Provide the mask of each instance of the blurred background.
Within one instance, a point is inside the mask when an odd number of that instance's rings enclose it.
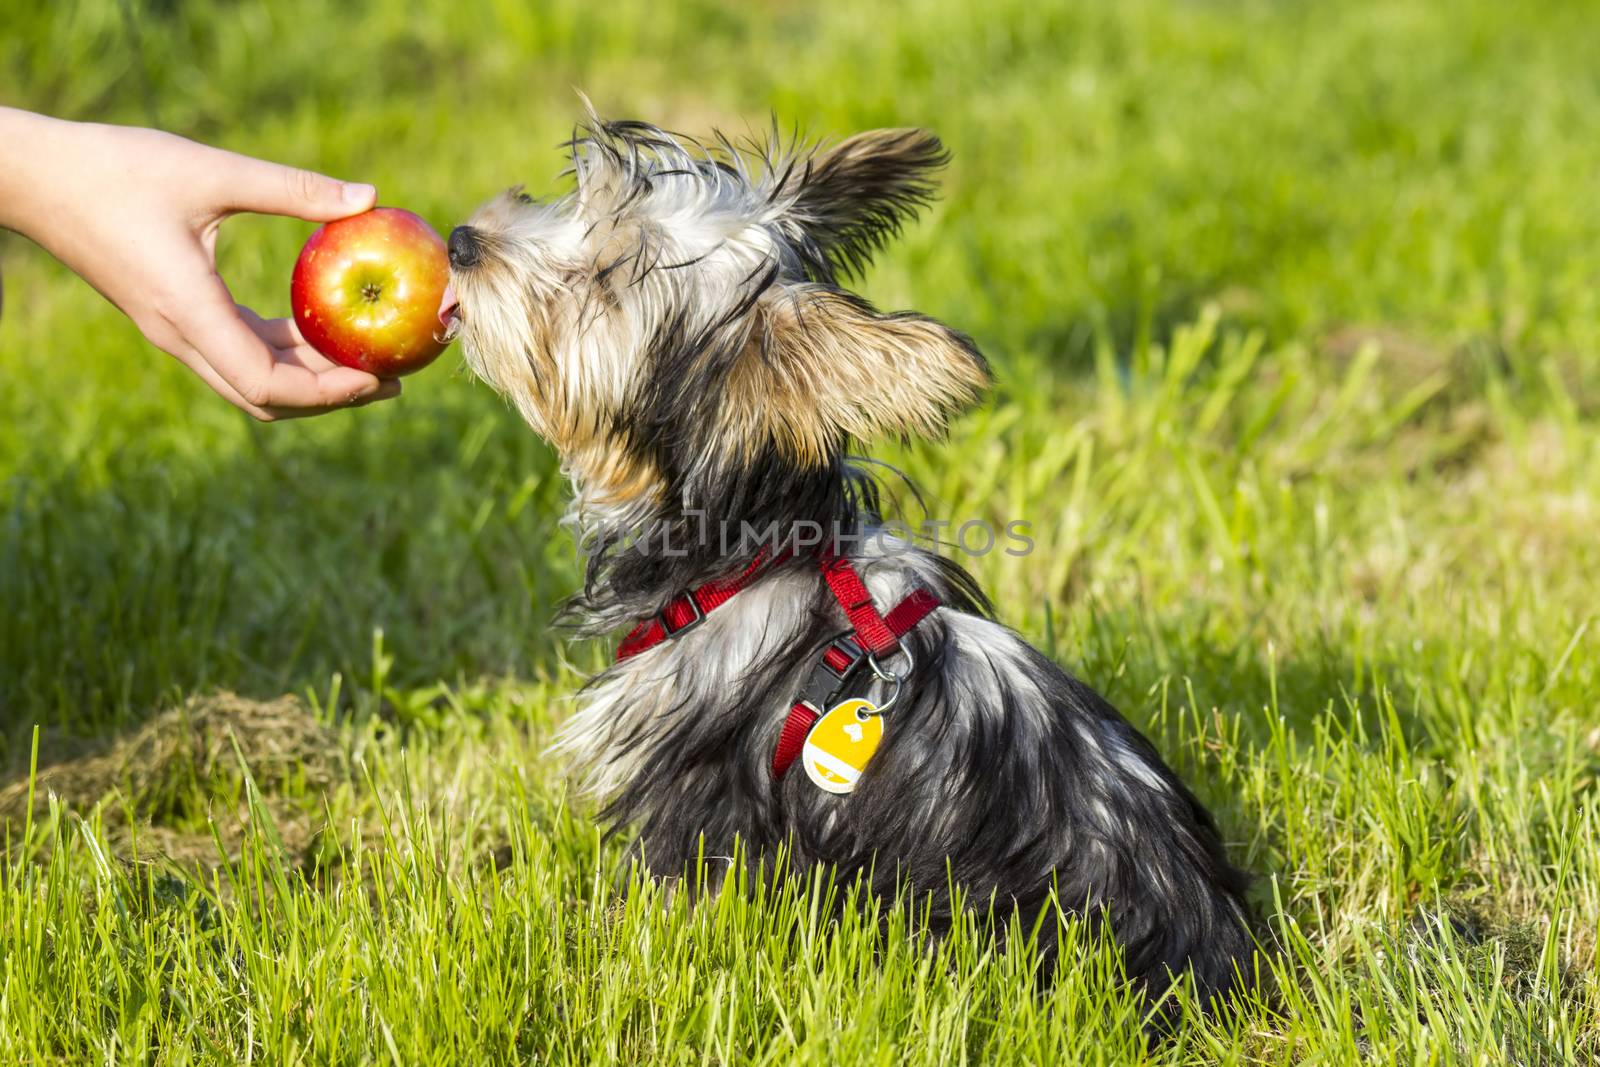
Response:
[[[998,392],[942,446],[882,449],[924,482],[944,516],[1031,520],[1041,548],[1030,560],[974,560],[1005,616],[1149,718],[1160,679],[1193,675],[1201,706],[1262,706],[1272,670],[1311,716],[1340,690],[1361,691],[1385,664],[1395,679],[1517,673],[1524,663],[1469,651],[1513,638],[1547,668],[1591,609],[1590,486],[1600,327],[1595,183],[1600,174],[1600,28],[1588,3],[1131,1],[1114,4],[923,0],[902,4],[607,0],[443,2],[12,0],[0,40],[0,100],[63,117],[157,126],[243,152],[378,184],[383,202],[417,210],[443,232],[507,184],[553,192],[583,90],[606,116],[641,118],[690,133],[783,130],[826,139],[881,124],[932,127],[954,153],[940,203],[883,256],[862,287],[880,305],[923,310],[973,334],[997,367]],[[86,730],[136,719],[155,704],[218,685],[264,696],[368,676],[380,627],[390,683],[402,688],[563,671],[547,619],[578,577],[570,544],[554,525],[565,497],[550,454],[449,352],[390,405],[293,424],[254,426],[215,397],[75,278],[21,238],[0,234],[0,714],[10,757],[27,723]],[[287,315],[288,272],[309,224],[241,217],[223,228],[222,271],[239,299],[270,315]],[[1417,683],[1417,715],[1448,715],[1450,688]],[[1451,642],[1447,665],[1426,659],[1434,641]]]

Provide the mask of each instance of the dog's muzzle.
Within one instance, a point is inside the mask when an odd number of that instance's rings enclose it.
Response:
[[[480,262],[482,253],[478,233],[472,227],[463,225],[452,229],[447,242],[448,258],[452,271],[470,269]],[[452,282],[445,288],[437,313],[439,321],[444,329],[443,340],[452,340],[460,330],[461,322],[460,305]]]

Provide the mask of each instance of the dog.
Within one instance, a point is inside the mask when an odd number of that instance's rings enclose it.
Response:
[[[555,744],[612,827],[636,830],[636,855],[654,877],[679,878],[706,856],[786,856],[791,869],[864,879],[881,901],[910,886],[932,931],[947,930],[964,899],[1021,919],[1026,930],[1055,906],[1110,926],[1130,979],[1156,995],[1187,973],[1207,1002],[1235,986],[1251,954],[1242,872],[1230,864],[1212,818],[1141,734],[1098,695],[997,621],[974,581],[958,564],[885,529],[874,469],[846,449],[880,436],[935,437],[990,384],[989,367],[969,337],[919,313],[883,313],[842,286],[931,199],[947,154],[937,137],[915,128],[866,131],[830,147],[790,140],[701,142],[640,122],[602,121],[591,112],[569,141],[571,192],[543,201],[513,187],[449,235],[450,282],[439,317],[463,344],[465,362],[553,445],[574,491],[568,520],[588,555],[583,587],[566,611],[584,637],[630,628],[614,665],[591,680]],[[1036,922],[1044,971],[1057,966],[1056,922]],[[821,531],[828,537],[766,537],[762,532]]]

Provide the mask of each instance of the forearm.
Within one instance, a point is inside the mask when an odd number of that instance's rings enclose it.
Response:
[[[216,227],[236,211],[265,211],[322,222],[371,208],[376,190],[201,145],[159,130],[64,121],[0,106],[0,227],[15,230],[42,246],[124,312],[150,341],[185,364],[225,399],[260,419],[312,413],[395,394],[399,386],[333,363],[309,347],[290,322],[266,320],[237,305],[215,270]]]

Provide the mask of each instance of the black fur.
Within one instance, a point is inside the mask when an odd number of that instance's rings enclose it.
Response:
[[[930,617],[906,639],[916,663],[900,700],[889,714],[884,741],[852,795],[834,796],[816,788],[797,765],[775,784],[770,767],[783,716],[819,652],[846,624],[820,576],[815,583],[805,635],[744,674],[736,690],[714,705],[697,695],[617,742],[644,747],[649,756],[603,813],[613,827],[632,826],[643,861],[658,876],[681,877],[703,856],[744,856],[769,861],[783,848],[793,873],[827,866],[843,884],[862,877],[881,901],[909,886],[936,936],[952,922],[950,885],[960,886],[968,901],[997,903],[997,929],[1014,908],[1025,930],[1055,901],[1068,913],[1105,917],[1123,953],[1128,975],[1155,993],[1189,970],[1202,997],[1210,1000],[1234,986],[1236,965],[1247,968],[1251,947],[1242,899],[1247,877],[1229,863],[1211,817],[1141,736],[1099,695],[1030,648],[1024,663],[1037,708],[1023,708],[1005,664],[961,662],[942,612]],[[918,567],[949,609],[981,616],[987,607],[966,572],[949,561],[918,553]],[[1161,780],[1157,791],[1085,752],[1084,732],[1119,741]],[[1046,916],[1037,936],[1047,975],[1056,965],[1056,924]],[[1000,699],[988,704],[978,699],[984,670],[998,675]],[[859,563],[869,572],[881,560]]]
[[[935,934],[950,927],[954,885],[972,902],[993,902],[1000,922],[1017,912],[1026,931],[1052,906],[1107,922],[1135,982],[1156,993],[1187,972],[1208,1001],[1230,989],[1253,951],[1242,896],[1247,878],[1229,863],[1212,818],[1139,733],[1102,698],[989,617],[989,605],[963,568],[918,548],[885,553],[849,539],[847,553],[880,595],[902,596],[916,583],[931,587],[944,604],[905,639],[914,664],[886,723],[885,740],[850,795],[825,794],[797,767],[776,782],[770,765],[786,713],[822,648],[847,624],[816,568],[816,545],[783,560],[701,626],[620,664],[591,681],[589,708],[598,710],[565,745],[599,769],[610,825],[635,828],[644,863],[661,877],[682,877],[704,856],[743,854],[764,861],[787,849],[791,872],[831,869],[844,879],[864,878],[882,901],[909,885]],[[847,437],[840,428],[819,462],[799,463],[775,443],[723,452],[714,430],[727,376],[757,328],[749,322],[758,298],[775,285],[834,285],[836,276],[853,272],[933,193],[929,175],[947,158],[937,139],[917,131],[888,131],[827,155],[766,151],[772,196],[793,196],[793,217],[773,223],[785,238],[772,261],[752,273],[727,307],[706,307],[694,283],[695,261],[668,262],[655,244],[595,270],[600,287],[671,268],[675,309],[658,320],[622,409],[608,414],[610,439],[660,480],[637,514],[611,515],[629,528],[583,531],[591,561],[571,615],[591,634],[651,615],[684,590],[743,570],[763,545],[742,531],[792,537],[804,529],[855,539],[878,528],[882,500],[875,481],[846,455]],[[653,177],[693,175],[707,182],[747,181],[747,166],[725,141],[721,160],[649,125],[598,122],[574,144],[601,155],[628,183],[608,210],[620,216],[648,197]],[[1037,934],[1048,974],[1056,965],[1056,924],[1043,920]],[[956,334],[950,358],[982,360],[968,340]]]
[[[808,275],[814,280],[833,284],[838,277],[860,277],[874,254],[899,232],[904,224],[935,198],[934,173],[948,164],[950,157],[937,137],[921,129],[883,131],[873,151],[842,161],[832,154],[808,159],[800,180],[802,192],[795,207],[807,240],[798,242]]]

